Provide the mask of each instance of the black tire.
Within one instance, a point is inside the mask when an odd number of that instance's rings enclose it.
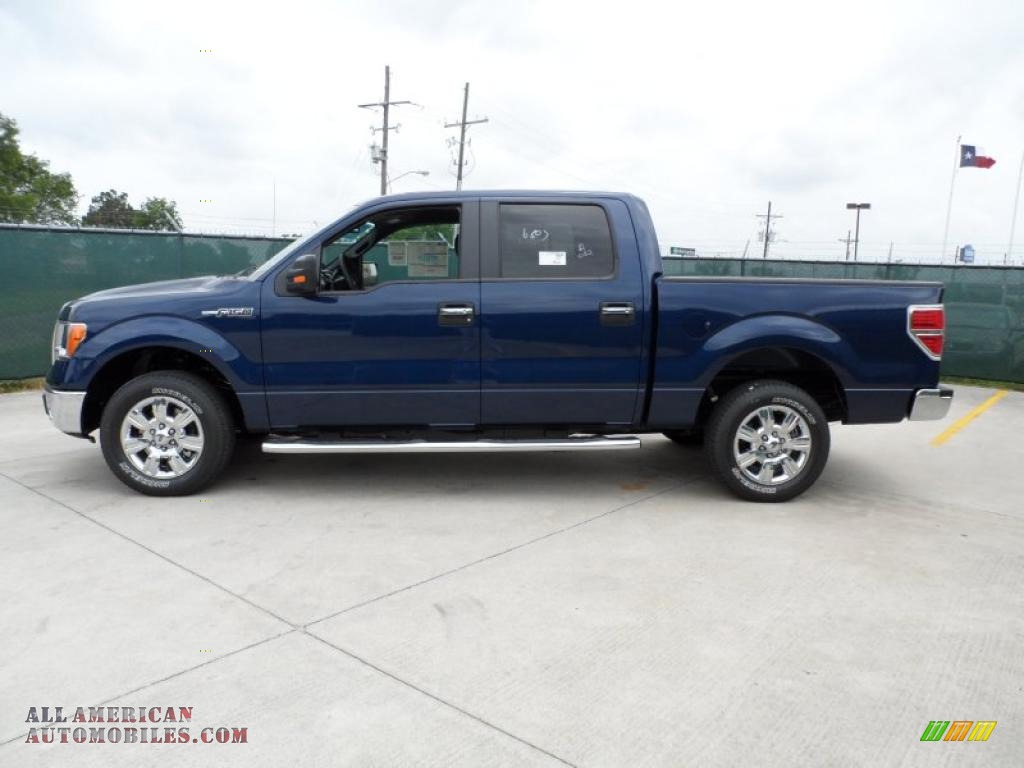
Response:
[[[158,371],[145,374],[129,381],[119,388],[104,407],[100,427],[100,443],[105,460],[116,477],[134,490],[151,496],[176,496],[192,494],[210,485],[222,472],[230,461],[235,445],[235,425],[229,408],[215,387],[197,375],[177,371]],[[131,409],[146,398],[171,397],[192,409],[202,431],[202,448],[191,467],[180,476],[166,479],[147,476],[133,465],[121,444],[120,427]]]
[[[773,380],[758,380],[739,386],[722,398],[713,411],[706,427],[706,451],[711,463],[727,487],[740,498],[761,502],[782,502],[793,498],[807,490],[819,477],[827,461],[830,445],[830,432],[825,415],[818,403],[804,390],[785,382]],[[786,471],[776,473],[781,482],[770,484],[751,479],[740,466],[734,455],[734,442],[743,423],[757,408],[774,406],[795,411],[806,423],[810,439],[810,449],[801,469],[789,480],[781,480]],[[751,464],[751,472],[762,467],[763,463]]]
[[[663,433],[666,437],[678,445],[687,448],[701,448],[704,444],[704,433],[702,429],[696,428],[692,429],[671,430]]]

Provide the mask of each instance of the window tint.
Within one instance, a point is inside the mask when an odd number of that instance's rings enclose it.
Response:
[[[500,273],[502,278],[597,278],[609,276],[614,272],[614,257],[609,226],[603,208],[595,205],[549,205],[501,204],[500,209]]]

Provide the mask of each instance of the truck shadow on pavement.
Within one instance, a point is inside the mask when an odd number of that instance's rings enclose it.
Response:
[[[711,470],[701,450],[680,447],[659,438],[634,451],[481,454],[473,453],[401,454],[272,455],[262,453],[259,440],[240,440],[234,459],[222,478],[205,493],[253,488],[269,493],[280,490],[284,497],[306,491],[319,493],[335,491],[350,494],[386,491],[389,495],[432,493],[513,492],[520,495],[548,495],[552,492],[609,489],[637,492],[654,491],[709,475]]]

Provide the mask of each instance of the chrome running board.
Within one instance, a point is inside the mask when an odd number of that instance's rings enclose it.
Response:
[[[640,439],[635,436],[590,436],[577,438],[504,440],[490,439],[456,441],[396,440],[356,440],[272,439],[262,442],[263,453],[286,454],[398,453],[450,453],[473,452],[524,452],[637,449],[641,447]]]

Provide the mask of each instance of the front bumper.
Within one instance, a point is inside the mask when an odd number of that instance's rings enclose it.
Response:
[[[77,436],[82,436],[82,423],[81,419],[83,406],[86,392],[54,390],[48,385],[44,387],[43,398],[44,409],[55,427],[65,433]]]
[[[940,388],[936,389],[925,389],[917,390],[914,397],[909,416],[911,421],[935,420],[942,419],[947,415],[953,399],[953,390],[948,388]]]

